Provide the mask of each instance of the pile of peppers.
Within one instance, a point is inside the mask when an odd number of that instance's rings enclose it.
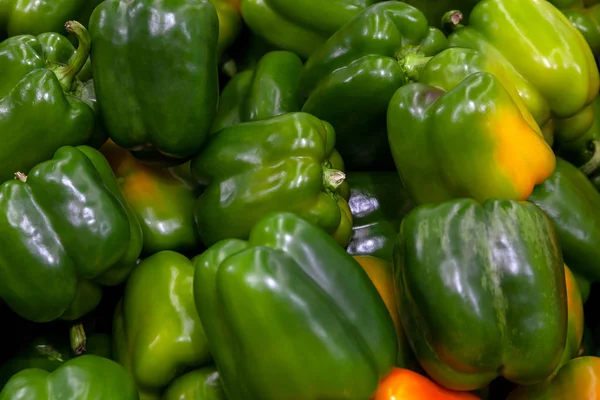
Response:
[[[600,21],[599,0],[0,0],[0,313],[5,336],[0,347],[0,400],[600,400]]]

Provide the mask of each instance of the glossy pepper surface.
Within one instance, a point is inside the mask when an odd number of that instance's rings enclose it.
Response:
[[[581,32],[594,54],[600,54],[600,2],[597,0],[550,0],[550,2],[560,9],[573,25]]]
[[[142,400],[160,398],[160,392],[175,378],[190,368],[199,367],[210,363],[211,358],[203,328],[195,308],[193,288],[194,267],[189,259],[173,251],[162,251],[143,260],[128,279],[124,295],[115,312],[113,326],[113,354],[116,361],[123,365],[133,375]]]
[[[142,242],[140,226],[124,200],[109,165],[99,152],[87,146],[65,147],[58,149],[53,158],[37,165],[27,175],[19,172],[18,179],[7,181],[0,186],[0,246],[4,249],[0,255],[0,296],[18,315],[36,322],[45,322],[59,318],[75,319],[94,309],[101,297],[100,285],[116,285],[125,280],[134,266],[141,250]]]
[[[407,82],[419,67],[421,56],[432,56],[447,46],[447,41],[442,32],[429,26],[425,16],[417,9],[402,2],[387,1],[367,8],[361,12],[317,49],[305,64],[302,74],[301,93],[305,102],[302,111],[312,114],[331,123],[336,131],[338,150],[346,162],[348,170],[393,170],[393,163],[386,135],[386,112],[388,104],[395,91]]]
[[[334,0],[330,1],[308,0],[295,1],[283,0],[241,0],[241,10],[244,21],[253,32],[280,49],[291,51],[306,59],[314,52],[317,47],[355,16],[359,11],[381,0]]]
[[[473,390],[486,387],[495,377],[502,376],[512,382],[523,384],[537,383],[549,377],[559,364],[566,345],[568,318],[565,273],[557,236],[548,217],[535,204],[505,200],[489,200],[481,204],[472,199],[457,199],[440,204],[417,207],[403,219],[395,252],[394,269],[401,320],[409,341],[421,365],[430,377],[443,386],[456,390]]]
[[[133,157],[131,153],[117,146],[110,140],[100,150],[109,163],[118,180],[121,190],[127,202],[141,225],[143,236],[143,255],[150,255],[165,250],[188,252],[195,251],[201,244],[195,224],[193,212],[195,202],[202,189],[192,180],[189,170],[189,163],[169,168],[162,168],[145,164]]]
[[[108,135],[115,143],[147,161],[168,164],[182,163],[197,153],[205,142],[216,111],[218,99],[217,47],[219,24],[215,7],[207,0],[133,0],[107,0],[95,9],[90,19],[90,32],[92,40],[92,67],[98,107]]]
[[[388,115],[388,135],[390,145],[397,169],[407,190],[415,204],[436,203],[460,197],[472,197],[480,201],[492,198],[526,200],[536,184],[541,183],[551,175],[555,167],[555,156],[527,111],[519,106],[518,99],[514,99],[497,78],[489,73],[475,72],[454,87],[450,82],[446,93],[443,79],[409,84],[397,90],[389,104]]]
[[[175,379],[169,386],[162,395],[161,400],[226,400],[225,394],[222,388],[218,370],[213,366],[209,366],[190,371],[184,374]]]
[[[337,191],[346,176],[332,164],[336,140],[334,131],[330,124],[306,113],[286,113],[266,120],[237,124],[221,130],[210,138],[209,142],[200,154],[191,161],[192,175],[206,188],[197,201],[195,208],[196,223],[202,240],[207,247],[225,238],[247,239],[253,225],[268,212],[277,211],[293,212],[319,226],[337,238],[342,246],[347,244],[351,234],[351,217],[345,201]]]
[[[348,252],[353,255],[369,255],[392,262],[393,248],[402,217],[412,209],[412,204],[397,172],[383,171],[381,172],[349,172],[346,176],[346,181],[350,188],[350,195],[348,202],[352,215],[353,225],[353,233],[347,248]]]
[[[383,301],[368,276],[358,263],[326,233],[309,222],[289,213],[270,213],[256,223],[247,242],[237,239],[229,239],[219,242],[195,259],[194,294],[197,308],[228,399],[260,399],[268,400],[367,399],[375,392],[379,380],[386,376],[394,364],[397,348],[393,322]]]
[[[30,399],[51,400],[73,399],[84,400],[100,399],[123,400],[137,400],[138,396],[132,378],[123,367],[111,360],[93,355],[85,355],[67,361],[53,372],[49,372],[35,368],[23,370],[13,376],[0,392],[0,400]]]
[[[46,35],[40,39],[31,35],[21,35],[10,38],[0,43],[0,69],[2,73],[0,84],[0,134],[3,140],[0,146],[0,182],[13,178],[15,172],[28,170],[38,163],[50,158],[60,146],[85,144],[92,137],[95,121],[94,111],[80,98],[81,86],[75,77],[85,65],[89,51],[89,36],[83,27],[76,22],[67,23],[67,30],[75,32],[79,40],[79,47],[76,55],[71,58],[67,66],[47,62],[59,60],[58,49],[52,47],[52,42]],[[46,49],[50,55],[46,59]]]

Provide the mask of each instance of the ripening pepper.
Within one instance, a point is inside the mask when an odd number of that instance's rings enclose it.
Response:
[[[568,399],[591,400],[600,398],[600,358],[592,356],[585,356],[576,358],[572,360],[561,368],[557,375],[552,379],[539,384],[527,386],[520,386],[513,391],[506,400],[563,400]]]
[[[54,371],[50,372],[35,368],[23,370],[13,376],[0,392],[0,400],[30,399],[49,400],[61,400],[66,399],[89,400],[105,399],[118,400],[138,400],[138,395],[132,378],[122,366],[111,360],[94,355],[85,355],[67,361]]]
[[[429,203],[437,203],[460,197],[471,197],[481,201],[491,198],[526,200],[536,184],[541,183],[551,175],[555,167],[555,156],[550,146],[546,143],[538,126],[531,120],[531,116],[509,92],[494,75],[484,72],[475,72],[456,85],[448,81],[449,91],[444,85],[447,81],[432,73],[431,78],[423,82],[409,84],[397,90],[389,104],[388,115],[388,134],[390,145],[397,169],[415,205]]]
[[[365,271],[334,239],[308,221],[289,213],[269,213],[254,225],[248,241],[229,239],[218,242],[195,259],[194,294],[197,307],[227,398],[239,400],[315,400],[322,399],[341,400],[368,399],[375,391],[379,381],[391,371],[397,354],[397,347],[393,321],[382,299]]]
[[[209,366],[190,371],[180,376],[173,381],[161,396],[161,400],[227,400],[220,381],[219,373],[214,366]]]
[[[20,171],[16,179],[4,182],[0,187],[0,256],[0,297],[20,316],[36,322],[46,322],[59,318],[72,320],[81,317],[96,307],[101,297],[101,285],[116,285],[124,281],[135,266],[142,247],[141,228],[125,201],[107,161],[97,150],[87,146],[65,146],[57,150],[53,158],[37,165],[26,175]]]
[[[499,376],[518,384],[534,384],[548,378],[559,365],[567,343],[568,315],[565,271],[558,241],[551,222],[541,209],[531,203],[506,200],[490,200],[480,203],[472,199],[457,199],[437,205],[425,205],[415,208],[402,221],[395,250],[394,271],[401,321],[408,339],[422,367],[433,380],[449,389],[466,391],[483,388]]]
[[[447,39],[440,30],[428,26],[426,17],[417,9],[402,2],[387,1],[369,7],[362,11],[314,52],[305,64],[302,73],[300,88],[304,103],[302,111],[312,114],[332,124],[336,132],[338,149],[350,171],[378,170],[393,170],[394,166],[386,134],[386,113],[389,101],[397,89],[408,82],[420,67],[420,56],[431,56],[447,47]]]
[[[402,217],[412,209],[412,204],[397,172],[380,171],[382,172],[349,172],[345,177],[350,189],[350,195],[348,202],[352,215],[353,225],[353,233],[347,248],[348,253],[354,255],[370,255],[391,262],[393,255],[393,248]]]
[[[219,23],[215,7],[207,0],[106,0],[95,9],[90,19],[89,27],[92,43],[91,57],[95,91],[99,110],[108,136],[119,146],[132,151],[134,155],[148,162],[168,165],[183,164],[199,151],[207,138],[217,108],[218,94],[217,48]]]
[[[363,9],[382,0],[302,0],[298,1],[280,0],[241,0],[241,11],[244,21],[256,35],[260,36],[278,48],[294,52],[304,59],[308,58],[319,46]]]
[[[190,174],[189,163],[169,168],[162,168],[145,164],[133,157],[130,152],[117,146],[113,141],[109,141],[99,149],[107,160],[116,176],[123,194],[141,226],[143,235],[143,255],[151,255],[160,251],[169,250],[180,252],[195,252],[201,244],[195,224],[193,211],[195,202],[202,188],[195,184]]]
[[[0,148],[0,182],[12,179],[16,171],[27,171],[35,165],[51,157],[60,146],[85,144],[92,136],[95,123],[94,110],[80,97],[82,84],[76,77],[84,66],[88,57],[90,43],[87,31],[79,23],[71,21],[65,25],[67,31],[75,33],[80,42],[77,51],[69,60],[67,65],[59,64],[65,54],[71,51],[63,45],[56,43],[52,36],[44,35],[40,37],[29,35],[21,35],[10,38],[0,43],[0,70],[3,74],[0,82],[0,134],[3,139]]]
[[[581,32],[594,54],[600,54],[600,0],[548,0],[553,4],[560,9],[573,25]]]
[[[128,279],[123,297],[115,310],[113,326],[113,355],[116,361],[125,366],[134,378],[142,399],[155,399],[160,397],[160,392],[175,378],[189,369],[210,364],[211,358],[203,328],[196,310],[193,291],[194,267],[191,261],[182,255],[171,251],[162,251],[143,260]]]
[[[219,57],[223,54],[224,51],[231,47],[240,33],[242,28],[242,21],[240,13],[240,0],[209,0],[215,8],[218,17],[219,27],[217,52]]]
[[[242,123],[228,127],[211,136],[203,151],[191,161],[191,170],[198,183],[207,186],[195,204],[195,218],[201,239],[206,246],[210,246],[220,240],[228,238],[247,239],[253,225],[268,212],[277,211],[293,212],[317,225],[335,237],[341,245],[346,246],[352,233],[351,215],[345,200],[338,191],[345,177],[344,173],[333,166],[332,159],[337,158],[334,148],[336,142],[335,133],[330,124],[306,113],[297,112],[284,114],[260,121]]]
[[[93,10],[103,0],[0,0],[0,38],[4,35],[10,36],[25,35],[37,35],[47,32],[60,32],[65,22],[71,20],[77,20],[87,27],[89,18]]]
[[[556,371],[572,359],[579,356],[580,347],[582,342],[584,330],[584,319],[583,298],[576,278],[569,268],[565,264],[565,280],[567,300],[568,315],[567,330],[567,340],[561,360]]]

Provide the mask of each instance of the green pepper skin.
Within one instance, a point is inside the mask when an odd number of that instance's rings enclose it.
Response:
[[[0,130],[3,139],[0,148],[0,182],[12,179],[16,171],[27,171],[35,165],[51,157],[60,146],[85,144],[92,136],[95,123],[94,111],[80,98],[81,83],[74,78],[84,66],[89,54],[89,39],[85,31],[77,35],[86,43],[81,44],[75,56],[62,40],[58,43],[58,34],[41,36],[23,35],[12,37],[0,43],[0,69],[2,73],[0,84]],[[68,66],[50,63],[62,61],[69,56]]]
[[[594,54],[600,54],[600,4],[598,0],[548,0],[553,4],[560,9],[573,25],[581,32]]]
[[[212,137],[204,149],[191,163],[192,174],[199,184],[206,185],[206,189],[198,199],[195,208],[195,218],[201,239],[206,246],[210,246],[220,240],[228,238],[247,239],[254,224],[267,213],[274,211],[294,212],[339,238],[340,245],[346,246],[351,235],[351,220],[343,210],[343,199],[338,191],[345,175],[332,164],[335,153],[335,133],[330,124],[306,113],[285,113],[265,120],[237,124],[221,130]]]
[[[241,72],[234,76],[221,93],[217,113],[210,132],[214,133],[229,126],[243,122],[258,121],[286,113],[301,111],[299,91],[300,74],[303,65],[301,59],[293,53],[286,51],[272,51],[263,56],[254,69]]]
[[[338,150],[344,159],[348,171],[393,170],[393,162],[386,136],[386,112],[388,104],[395,91],[409,81],[410,69],[415,68],[411,57],[432,56],[447,46],[447,40],[441,31],[428,26],[426,18],[419,10],[402,2],[387,1],[365,9],[338,31],[309,58],[302,71],[301,94],[305,101],[302,111],[316,116],[332,124],[336,132]]]
[[[27,399],[46,400],[60,400],[64,399],[93,400],[107,399],[116,400],[137,400],[138,396],[132,378],[123,367],[111,360],[93,355],[85,355],[68,361],[52,372],[34,368],[21,371],[12,377],[0,393],[0,400],[23,400]]]
[[[421,10],[426,16],[430,25],[440,28],[444,28],[442,21],[445,14],[451,10],[459,10],[463,15],[463,21],[468,23],[468,17],[472,9],[480,0],[404,0],[404,2],[413,6]]]
[[[411,345],[421,365],[430,377],[447,388],[467,391],[485,387],[499,375],[518,384],[532,384],[548,378],[558,366],[566,346],[568,313],[565,274],[558,238],[548,217],[535,204],[505,200],[489,200],[481,204],[472,199],[456,199],[442,204],[417,207],[403,219],[395,251],[394,269],[401,321]]]
[[[412,204],[399,176],[396,172],[349,172],[345,178],[350,187],[350,197],[348,202],[353,218],[353,234],[347,249],[348,253],[352,255],[370,255],[391,262],[393,255],[393,248],[402,218],[413,208]]]
[[[240,11],[240,0],[209,0],[215,8],[218,16],[219,25],[218,44],[217,52],[220,58],[224,51],[231,47],[242,30],[242,21]]]
[[[380,380],[388,374],[395,361],[397,346],[394,325],[386,306],[364,269],[329,236],[311,223],[291,213],[270,213],[256,223],[247,242],[236,239],[221,240],[195,259],[194,294],[197,308],[228,398],[240,400],[251,399],[271,400],[366,399],[373,395]],[[277,355],[268,358],[265,354]]]
[[[113,322],[113,354],[116,361],[123,365],[133,375],[142,399],[160,398],[160,391],[174,379],[188,369],[210,364],[211,358],[203,328],[195,308],[193,288],[194,267],[191,261],[182,255],[171,251],[162,251],[143,260],[128,279],[123,297],[116,309]]]
[[[218,95],[217,47],[219,23],[214,6],[207,0],[107,0],[95,9],[90,19],[90,32],[92,40],[92,67],[98,107],[108,135],[116,144],[131,151],[138,157],[149,162],[172,165],[184,163],[199,151],[207,138],[217,107]]]
[[[162,395],[161,400],[227,400],[220,381],[219,373],[214,366],[210,366],[191,371],[175,379],[169,386]]]
[[[99,152],[87,146],[65,146],[57,150],[53,158],[34,167],[27,176],[21,174],[18,180],[7,181],[0,186],[0,247],[4,249],[0,255],[0,297],[20,316],[36,322],[47,322],[58,318],[75,319],[86,314],[97,306],[101,296],[100,285],[115,285],[124,281],[134,267],[141,250],[142,242],[140,226],[124,200],[109,165]]]

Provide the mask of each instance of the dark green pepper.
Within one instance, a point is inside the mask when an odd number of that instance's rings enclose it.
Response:
[[[108,135],[116,144],[133,152],[136,156],[148,161],[173,165],[184,163],[200,150],[206,139],[217,108],[218,95],[217,47],[219,23],[215,7],[207,0],[177,0],[167,1],[145,0],[107,0],[95,9],[90,19],[90,31],[92,42],[92,65],[98,108]]]
[[[186,373],[175,379],[169,386],[162,395],[161,400],[226,400],[225,394],[221,384],[219,374],[217,370],[214,366],[210,366],[194,370]]]
[[[362,11],[314,52],[304,66],[301,83],[301,93],[305,101],[302,111],[312,114],[332,124],[338,137],[337,146],[348,170],[394,170],[393,163],[386,134],[386,113],[389,101],[397,89],[408,82],[421,67],[422,57],[434,55],[447,46],[447,41],[442,32],[429,26],[426,17],[417,9],[402,2],[388,1],[369,7]]]
[[[240,13],[240,0],[209,0],[214,6],[218,16],[219,25],[218,48],[217,52],[220,58],[224,51],[231,47],[240,33],[242,28],[242,21]]]
[[[403,1],[421,10],[427,17],[429,24],[443,29],[443,18],[448,11],[453,10],[459,10],[463,15],[463,21],[468,22],[468,16],[471,10],[480,0],[405,0]]]
[[[594,54],[600,54],[600,4],[599,0],[548,0],[553,4],[560,9],[573,25],[581,32]]]
[[[53,158],[37,165],[27,175],[19,172],[16,180],[7,181],[0,186],[0,248],[4,249],[0,254],[0,296],[18,315],[36,322],[45,322],[59,318],[76,319],[95,308],[101,297],[101,285],[115,285],[124,281],[134,267],[142,247],[141,228],[126,203],[108,163],[98,151],[86,146],[73,147],[65,146],[57,150]]]
[[[308,221],[289,213],[270,213],[259,220],[254,226],[247,241],[228,239],[217,243],[195,259],[194,294],[197,308],[228,398],[237,400],[254,399],[269,400],[368,399],[374,394],[380,379],[388,374],[395,362],[397,347],[394,324],[384,302],[363,268],[328,235]]]

